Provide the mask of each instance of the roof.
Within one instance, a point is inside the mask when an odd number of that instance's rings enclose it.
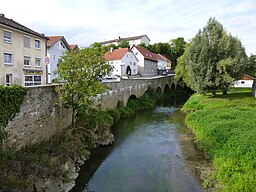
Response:
[[[47,40],[47,37],[43,34],[41,34],[26,27],[22,25],[11,19],[6,18],[4,15],[5,14],[0,14],[0,24],[6,25],[6,26],[17,29],[30,34],[43,38]]]
[[[145,59],[154,61],[158,61],[159,56],[155,53],[153,53],[148,50],[141,47],[135,46],[134,46],[144,57]]]
[[[79,49],[78,45],[74,44],[70,45],[69,45],[71,50],[78,49]]]
[[[136,40],[140,39],[145,36],[149,39],[150,42],[150,40],[147,35],[141,35],[139,36],[135,36],[123,38],[120,37],[116,39],[106,41],[100,42],[98,43],[105,44],[106,44],[118,42],[124,40],[128,41],[132,40]]]
[[[131,51],[127,48],[119,48],[121,49],[116,49],[111,52],[111,51],[106,52],[104,55],[104,59],[109,61],[112,60],[119,60],[129,51]]]
[[[163,60],[167,62],[171,62],[166,56],[159,54],[157,54],[161,57],[162,57]]]
[[[49,41],[48,39],[47,43],[47,47],[52,47],[55,43],[59,41],[63,41],[63,42],[67,48],[68,50],[72,50],[71,49],[69,45],[64,37],[65,36],[48,36]]]

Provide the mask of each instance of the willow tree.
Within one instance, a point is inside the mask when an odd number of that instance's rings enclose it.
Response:
[[[234,80],[240,76],[243,72],[246,65],[246,57],[245,50],[238,38],[234,37],[230,34],[228,34],[221,24],[214,18],[210,18],[206,26],[202,30],[200,29],[196,35],[192,40],[186,52],[186,68],[189,78],[189,84],[192,89],[200,93],[204,93],[212,90],[213,97],[216,93],[216,90],[219,89],[223,91],[223,93],[227,93],[228,88],[232,85]]]
[[[93,106],[93,97],[107,89],[101,82],[97,80],[97,75],[106,75],[110,70],[110,65],[105,62],[103,58],[103,53],[100,47],[91,47],[89,48],[84,48],[70,52],[67,52],[63,55],[62,60],[59,64],[57,71],[57,73],[59,76],[58,80],[64,82],[61,88],[61,98],[63,102],[67,105],[72,107],[72,125],[74,128],[76,120],[80,113],[84,113]]]

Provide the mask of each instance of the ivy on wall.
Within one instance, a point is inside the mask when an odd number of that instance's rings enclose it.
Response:
[[[8,122],[14,118],[16,113],[19,112],[22,103],[27,91],[24,87],[17,85],[8,86],[0,85],[0,147],[2,147],[3,140],[7,137],[6,136],[5,127],[7,126]]]

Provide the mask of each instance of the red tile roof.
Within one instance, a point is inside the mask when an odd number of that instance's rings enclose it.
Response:
[[[161,57],[163,57],[161,58],[167,62],[171,62],[166,56],[159,54],[157,54]]]
[[[57,42],[61,40],[62,40],[65,45],[66,46],[68,50],[72,50],[71,49],[69,45],[64,37],[65,36],[48,36],[49,41],[48,39],[47,43],[47,47],[51,47],[52,46]]]
[[[138,51],[143,55],[145,59],[154,61],[158,61],[158,58],[161,56],[159,56],[155,53],[149,51],[149,50],[136,46],[135,46]]]
[[[121,49],[116,49],[111,52],[111,51],[106,52],[104,55],[104,59],[109,61],[112,60],[119,60],[130,50],[127,48],[119,48]]]
[[[79,49],[78,45],[74,44],[70,45],[69,45],[71,49],[71,50],[78,49]]]

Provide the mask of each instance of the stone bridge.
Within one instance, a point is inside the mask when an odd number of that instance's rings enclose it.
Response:
[[[157,94],[165,93],[163,92],[167,89],[175,89],[176,87],[176,83],[174,80],[174,75],[168,75],[168,76],[146,77],[141,78],[125,79],[121,79],[120,82],[106,82],[104,83],[111,87],[111,89],[97,96],[97,100],[96,98],[95,103],[97,105],[101,105],[103,110],[112,109],[116,108],[118,102],[122,104],[126,107],[127,104],[130,98],[135,96],[137,98],[143,96],[146,91],[150,88],[156,91],[156,95]]]

